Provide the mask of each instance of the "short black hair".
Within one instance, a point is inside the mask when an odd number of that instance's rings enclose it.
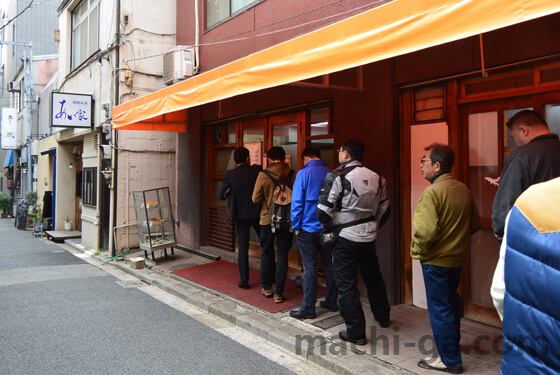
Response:
[[[267,157],[271,160],[277,160],[284,161],[285,159],[285,151],[282,147],[278,146],[275,146],[270,149],[269,149],[267,153]]]
[[[244,147],[239,147],[235,149],[234,154],[234,159],[236,163],[236,164],[245,163],[249,157],[250,153],[248,149]]]
[[[360,140],[352,138],[346,141],[341,147],[342,150],[347,151],[349,155],[352,160],[357,160],[361,161],[365,152],[365,147],[364,143]]]
[[[439,161],[443,173],[450,173],[453,166],[454,165],[455,155],[453,148],[447,145],[439,143],[434,143],[424,148],[425,151],[430,151],[429,157],[430,157],[432,165]]]
[[[301,155],[302,160],[305,157],[317,158],[321,158],[320,152],[317,148],[309,146],[304,149]]]
[[[548,125],[541,115],[536,112],[532,110],[522,110],[514,115],[507,123],[506,126],[511,129],[516,126],[524,125],[528,127],[537,127],[544,126],[548,129]]]

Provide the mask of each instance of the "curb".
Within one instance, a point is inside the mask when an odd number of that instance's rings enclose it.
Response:
[[[234,325],[284,349],[312,363],[329,371],[344,375],[367,374],[414,374],[414,373],[357,350],[355,345],[337,342],[332,339],[330,334],[319,328],[315,328],[291,318],[284,318],[280,319],[267,312],[177,276],[153,269],[133,269],[125,261],[106,263],[135,277],[144,282],[160,289],[208,313],[227,321]],[[65,243],[78,251],[82,251],[103,262],[106,260],[69,241]]]

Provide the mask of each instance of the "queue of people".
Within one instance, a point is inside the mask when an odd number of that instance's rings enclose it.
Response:
[[[375,246],[378,231],[388,219],[390,211],[385,179],[379,173],[364,166],[361,161],[365,152],[364,142],[350,138],[337,150],[340,166],[331,172],[321,159],[319,151],[311,147],[306,148],[301,155],[304,167],[296,174],[285,161],[285,150],[275,146],[267,152],[268,166],[263,172],[249,165],[248,150],[242,147],[235,150],[234,158],[239,167],[226,173],[221,198],[227,199],[237,228],[239,247],[240,288],[249,288],[247,255],[249,231],[252,226],[261,237],[261,292],[264,297],[273,297],[276,303],[282,303],[288,264],[288,252],[292,246],[294,232],[302,260],[304,298],[300,308],[289,313],[295,319],[314,319],[316,314],[318,256],[321,257],[326,280],[326,296],[319,306],[331,311],[340,311],[346,326],[339,334],[340,339],[359,345],[366,345],[366,322],[358,288],[358,271],[364,282],[372,315],[381,328],[390,325],[390,310],[385,283],[380,268]],[[531,353],[522,360],[503,355],[502,374],[514,373],[514,369],[540,364],[543,374],[560,367],[557,359],[543,358],[520,342],[515,342],[515,333],[532,331],[546,336],[555,348],[559,348],[557,321],[557,308],[552,309],[548,298],[530,298],[522,285],[526,280],[537,289],[544,285],[555,285],[540,279],[542,263],[555,269],[551,275],[560,276],[560,253],[558,249],[559,220],[548,220],[560,216],[558,181],[560,176],[560,141],[557,135],[551,133],[544,119],[536,111],[522,110],[506,123],[510,134],[518,146],[506,160],[493,205],[492,226],[502,249],[492,288],[492,297],[504,323],[504,347],[514,347]],[[426,147],[420,166],[422,177],[431,183],[420,196],[413,218],[414,231],[410,251],[411,257],[421,262],[432,331],[439,357],[423,359],[417,363],[421,368],[443,372],[461,374],[463,370],[459,343],[461,310],[458,289],[472,234],[481,228],[476,204],[468,187],[451,176],[455,158],[454,150],[447,145],[435,143]],[[288,225],[280,224],[274,207],[278,188],[287,187],[291,195],[291,209]],[[534,329],[535,314],[525,304],[546,314],[554,328],[544,333]],[[543,237],[529,234],[519,237],[519,216],[529,221],[531,230],[543,233],[542,226],[549,230]],[[523,266],[524,272],[517,272],[521,264],[518,253],[523,253],[530,245],[532,262]],[[530,208],[531,197],[542,191],[539,209]],[[522,194],[530,185],[553,180],[541,188]],[[543,293],[558,294],[555,289],[543,288]],[[547,197],[551,199],[552,216],[547,210]],[[260,226],[256,225],[258,206],[260,204]],[[537,229],[535,223],[546,222]],[[275,238],[277,250],[275,259],[274,242]]]

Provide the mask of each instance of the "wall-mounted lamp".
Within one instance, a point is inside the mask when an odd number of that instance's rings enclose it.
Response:
[[[108,63],[110,60],[110,59],[109,55],[105,56],[100,52],[98,52],[97,59],[97,63],[98,65],[102,65],[102,60],[105,59]]]
[[[102,173],[102,174],[106,180],[109,180],[111,178],[112,172],[111,170],[106,169],[100,172]]]
[[[73,169],[73,164],[72,161],[69,165],[69,169]]]

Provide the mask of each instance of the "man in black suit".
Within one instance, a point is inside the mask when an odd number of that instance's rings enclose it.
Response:
[[[257,165],[251,166],[250,163],[249,150],[244,147],[240,147],[234,150],[234,159],[237,165],[233,170],[227,171],[220,194],[220,199],[224,200],[228,199],[229,215],[235,221],[238,243],[238,261],[240,276],[239,288],[249,289],[249,261],[248,257],[250,228],[252,227],[260,238],[260,228],[259,221],[261,207],[253,203],[252,198],[253,190],[259,171],[263,168]]]

